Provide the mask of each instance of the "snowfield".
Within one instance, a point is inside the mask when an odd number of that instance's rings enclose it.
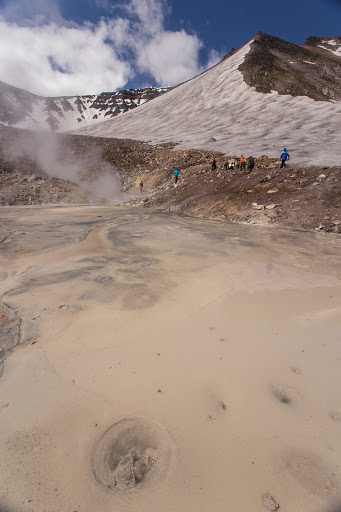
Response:
[[[207,71],[133,111],[90,127],[81,129],[77,133],[106,137],[129,138],[147,141],[153,144],[172,141],[180,143],[176,149],[203,148],[221,151],[229,155],[237,155],[241,154],[259,156],[265,154],[271,157],[278,157],[283,147],[287,147],[294,162],[302,164],[339,165],[341,158],[341,102],[329,101],[316,101],[304,96],[294,97],[273,92],[269,94],[259,93],[245,83],[242,74],[238,69],[250,49],[253,39],[233,55]],[[217,141],[207,142],[213,137]]]

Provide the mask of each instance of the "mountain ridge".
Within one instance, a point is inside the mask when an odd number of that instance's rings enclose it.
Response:
[[[341,158],[339,127],[341,123],[341,72],[341,58],[331,52],[329,48],[317,48],[325,45],[326,38],[317,38],[318,46],[307,49],[263,33],[259,34],[241,47],[233,50],[215,66],[132,112],[89,128],[82,129],[78,132],[94,136],[127,138],[146,141],[152,144],[176,143],[179,149],[197,148],[214,150],[229,154],[252,154],[278,157],[283,147],[287,147],[298,163],[305,165],[338,165]],[[328,39],[333,42],[332,48],[339,51],[338,37]],[[278,78],[272,76],[271,72],[279,69],[281,74]],[[291,88],[288,92],[288,82]]]
[[[318,101],[341,100],[341,37],[320,37],[310,36],[304,44],[300,46],[259,31],[254,38],[250,51],[239,68],[242,73],[247,84],[255,88],[257,92],[268,93],[276,90],[279,94],[295,96],[306,96]]]
[[[124,138],[147,141],[153,144],[173,143],[180,149],[203,148],[229,153],[265,154],[275,158],[285,145],[300,164],[338,165],[341,155],[339,129],[341,122],[341,37],[335,36],[318,37],[312,35],[300,46],[259,31],[250,41],[238,48],[233,48],[219,63],[195,77],[172,88],[152,88],[84,96],[41,98],[19,89],[14,89],[0,82],[0,122],[13,127],[82,133],[93,136]]]
[[[0,123],[6,126],[28,129],[47,129],[53,131],[65,131],[74,129],[83,124],[93,124],[107,118],[111,118],[135,108],[169,90],[169,87],[149,87],[138,89],[126,89],[115,92],[103,92],[99,94],[87,95],[47,97],[39,96],[25,90],[10,85],[0,81]]]

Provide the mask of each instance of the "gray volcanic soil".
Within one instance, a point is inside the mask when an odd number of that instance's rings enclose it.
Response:
[[[0,382],[0,489],[0,509],[26,512],[95,511],[148,511],[249,510],[281,510],[293,512],[312,510],[324,511],[340,497],[340,399],[341,239],[321,233],[295,232],[283,228],[261,227],[214,222],[134,208],[105,206],[43,207],[12,207],[1,207],[2,230],[6,225],[0,249],[0,327],[4,366]]]

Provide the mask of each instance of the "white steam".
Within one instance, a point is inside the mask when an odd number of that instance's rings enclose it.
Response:
[[[106,161],[102,159],[99,151],[94,151],[93,147],[90,151],[83,151],[81,157],[74,154],[61,137],[52,133],[40,132],[22,132],[17,135],[12,143],[8,144],[4,153],[9,160],[16,160],[20,158],[27,158],[37,164],[38,168],[49,176],[60,179],[70,181],[76,184],[94,200],[102,202],[110,202],[117,201],[121,195],[121,189],[118,169]]]

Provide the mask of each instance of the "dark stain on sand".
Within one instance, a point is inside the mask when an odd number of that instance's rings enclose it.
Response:
[[[338,496],[339,492],[332,472],[325,467],[323,462],[320,458],[313,454],[302,454],[293,452],[288,455],[285,460],[285,464],[288,471],[304,488],[315,494],[322,496]]]
[[[0,377],[3,370],[3,362],[7,357],[16,347],[20,343],[21,333],[21,318],[13,308],[3,302],[0,301]]]

